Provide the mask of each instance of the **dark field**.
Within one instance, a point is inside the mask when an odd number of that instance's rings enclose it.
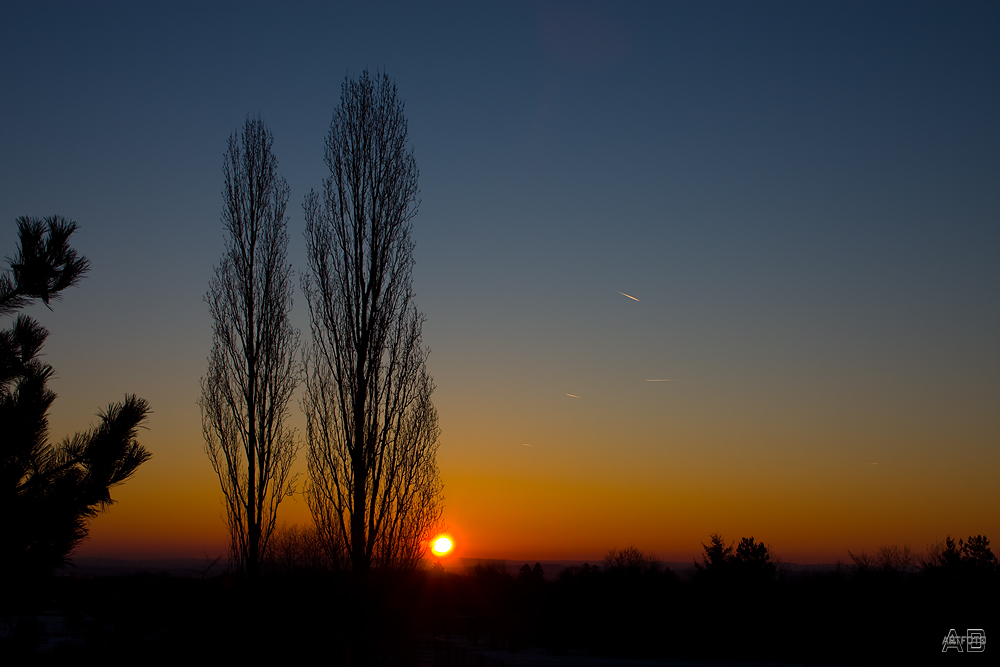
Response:
[[[303,659],[333,665],[609,665],[632,659],[638,664],[716,664],[738,661],[811,664],[987,664],[995,650],[942,652],[943,640],[952,628],[963,636],[970,627],[991,635],[996,627],[999,588],[996,572],[949,571],[945,568],[867,569],[854,566],[812,571],[782,570],[776,578],[755,579],[732,572],[696,571],[680,576],[665,567],[572,567],[546,579],[540,571],[488,561],[459,574],[438,569],[395,574],[373,573],[364,579],[330,572],[276,572],[251,582],[227,576],[126,575],[108,576],[58,576],[32,587],[14,585],[4,598],[0,645],[5,664],[87,658],[152,662],[276,661],[286,665]]]

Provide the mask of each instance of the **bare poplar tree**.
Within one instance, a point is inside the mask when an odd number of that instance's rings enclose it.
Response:
[[[421,330],[424,319],[413,304],[411,226],[418,207],[417,167],[412,152],[407,150],[407,124],[395,85],[384,75],[372,78],[366,71],[357,80],[345,79],[326,142],[325,161],[330,170],[321,196],[311,191],[304,202],[309,271],[302,281],[310,312],[312,346],[306,357],[306,394],[303,402],[307,418],[309,506],[334,562],[348,562],[354,570],[413,567],[422,556],[424,545],[441,518],[441,484],[436,463],[439,430],[436,411],[430,399],[434,387],[426,369],[427,350],[422,347]]]
[[[206,450],[222,487],[230,538],[230,556],[237,570],[256,577],[274,529],[279,502],[293,490],[290,471],[297,449],[293,430],[286,425],[289,404],[298,380],[295,360],[299,334],[289,323],[293,285],[287,255],[288,238],[285,211],[290,191],[284,179],[277,175],[277,161],[272,152],[273,136],[260,119],[247,118],[241,137],[236,132],[230,137],[224,164],[225,179],[223,221],[228,235],[225,253],[212,278],[206,298],[213,320],[213,345],[200,399]]]

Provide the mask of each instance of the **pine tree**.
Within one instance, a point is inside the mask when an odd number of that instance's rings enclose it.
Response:
[[[0,330],[0,514],[7,522],[0,541],[0,576],[25,583],[65,563],[70,553],[88,534],[87,521],[112,504],[110,488],[127,480],[151,454],[136,441],[137,430],[150,412],[145,400],[131,395],[99,412],[100,424],[86,431],[64,439],[57,446],[49,442],[47,413],[56,396],[46,385],[54,370],[38,358],[49,332],[32,318],[17,312],[38,300],[50,308],[65,289],[77,285],[89,267],[89,261],[70,247],[69,240],[77,225],[57,215],[43,220],[25,217],[18,218],[19,247],[17,257],[8,259],[11,271],[0,275],[0,316],[17,316],[9,329]]]

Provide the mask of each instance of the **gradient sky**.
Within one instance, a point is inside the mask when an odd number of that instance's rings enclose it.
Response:
[[[203,447],[197,398],[212,339],[204,292],[222,252],[222,161],[227,139],[249,113],[261,115],[273,132],[281,172],[290,185],[291,260],[304,268],[302,198],[324,178],[323,144],[345,75],[379,68],[393,77],[405,102],[423,200],[415,225],[415,283],[442,430],[439,456],[449,521],[460,555],[519,559],[592,558],[630,543],[670,560],[691,559],[711,532],[766,541],[785,561],[828,562],[884,544],[908,544],[918,552],[948,534],[1000,536],[1000,8],[996,3],[371,3],[255,4],[52,3],[6,3],[0,31],[0,255],[14,254],[16,216],[61,214],[80,223],[74,245],[93,262],[89,277],[52,310],[30,310],[51,332],[45,359],[56,368],[53,437],[87,428],[100,408],[130,392],[147,398],[154,412],[141,439],[154,458],[113,495],[120,502],[94,522],[80,556],[216,556],[226,549],[220,492]],[[303,499],[283,503],[279,521],[309,522]],[[305,305],[298,294],[293,318],[305,330]]]

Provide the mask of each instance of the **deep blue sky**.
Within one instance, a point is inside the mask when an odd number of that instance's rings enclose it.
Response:
[[[202,298],[222,248],[222,158],[227,138],[249,113],[260,114],[272,129],[281,172],[289,182],[293,264],[303,266],[301,198],[324,178],[323,143],[344,77],[368,68],[388,72],[404,98],[424,202],[415,223],[417,302],[428,318],[425,330],[443,429],[441,463],[456,521],[474,521],[459,510],[497,501],[463,489],[558,478],[584,496],[597,478],[648,487],[654,498],[664,477],[739,480],[750,467],[837,486],[829,461],[918,461],[892,488],[911,499],[953,472],[941,494],[960,495],[962,469],[995,481],[1000,470],[1000,50],[1000,4],[988,3],[323,3],[293,5],[145,3],[6,3],[0,34],[0,254],[13,253],[15,216],[62,214],[81,224],[76,244],[94,263],[89,279],[42,319],[53,332],[47,352],[59,375],[55,434],[84,426],[99,406],[130,390],[153,402],[154,481],[196,469],[194,489],[212,474],[202,452],[196,394],[210,344],[210,322]],[[931,537],[952,530],[1000,529],[998,513],[977,495],[925,530]],[[884,530],[919,519],[885,510]],[[581,412],[568,412],[566,392],[593,402]],[[723,502],[706,534],[733,513]],[[813,543],[792,527],[781,539]],[[649,378],[678,379],[675,384],[650,386]],[[899,541],[926,537],[913,527]]]

